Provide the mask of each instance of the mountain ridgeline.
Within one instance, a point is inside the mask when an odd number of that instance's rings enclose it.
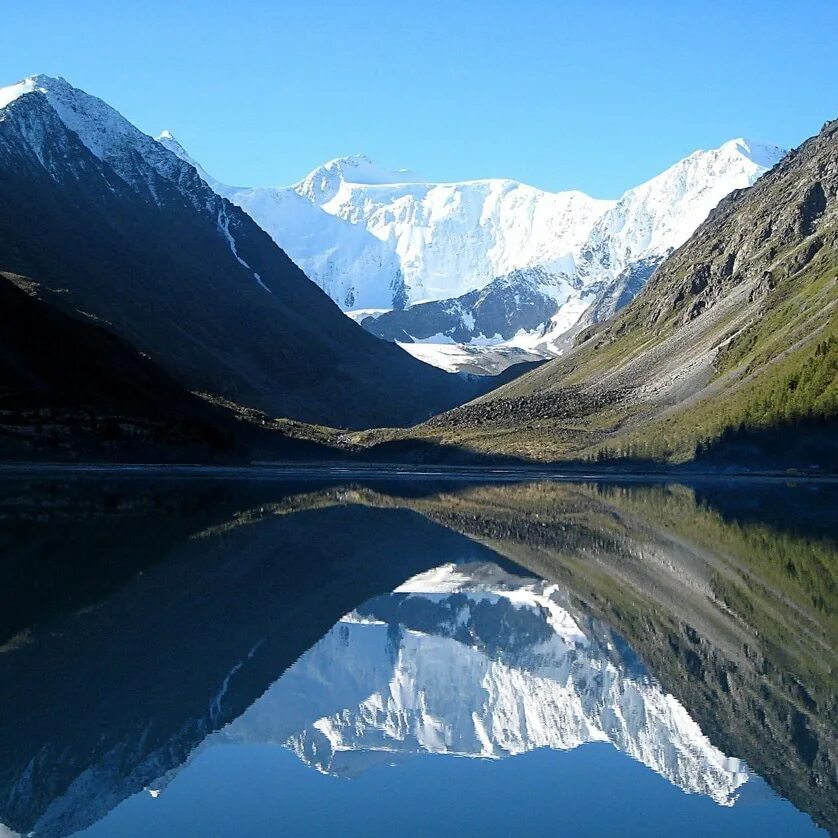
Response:
[[[786,153],[777,147],[741,138],[714,149],[696,151],[647,182],[627,191],[617,200],[597,200],[579,191],[550,192],[505,178],[446,183],[423,182],[409,171],[386,171],[361,155],[328,162],[291,187],[232,187],[219,182],[198,165],[168,131],[157,138],[162,145],[193,165],[210,188],[245,210],[333,300],[376,336],[401,342],[412,355],[447,369],[467,369],[483,356],[483,369],[496,369],[499,354],[511,365],[526,351],[538,357],[554,357],[565,344],[559,340],[589,304],[597,311],[629,301],[661,259],[687,239],[718,201],[734,189],[748,186]],[[469,346],[467,364],[434,347],[453,343]]]
[[[755,465],[764,456],[826,466],[837,460],[835,436],[838,401],[838,121],[832,121],[753,185],[724,199],[687,243],[666,259],[633,302],[612,320],[580,331],[574,350],[476,401],[435,418],[406,435],[427,442],[452,444],[472,451],[511,454],[537,460],[634,458],[679,460],[741,457]]]
[[[211,190],[191,166],[139,131],[105,103],[57,79],[39,76],[0,91],[0,269],[28,277],[53,294],[52,302],[68,311],[83,311],[99,319],[123,339],[156,362],[188,390],[210,392],[273,415],[342,427],[409,424],[477,395],[474,383],[419,363],[397,347],[373,338],[349,319],[291,261],[247,214]]]

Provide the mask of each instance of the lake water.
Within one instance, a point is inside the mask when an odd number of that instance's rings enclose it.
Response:
[[[51,474],[16,475],[0,483],[0,836],[353,836],[668,835],[805,836],[838,831],[836,640],[838,573],[838,488],[835,484],[725,481],[683,484],[356,480],[328,477],[318,481]]]

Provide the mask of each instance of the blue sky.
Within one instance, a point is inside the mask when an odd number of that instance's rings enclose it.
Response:
[[[0,80],[5,84],[38,71],[61,76],[108,101],[149,134],[168,127],[209,171],[226,182],[242,185],[291,184],[325,159],[362,152],[388,168],[408,167],[429,179],[451,180],[504,175],[548,189],[578,188],[599,197],[614,197],[692,151],[741,135],[793,147],[838,114],[838,2],[827,0],[664,2],[426,1],[422,3],[254,0],[118,0],[0,0]]]

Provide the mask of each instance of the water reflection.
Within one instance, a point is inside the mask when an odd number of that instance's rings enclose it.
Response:
[[[6,557],[0,589],[0,821],[10,833],[65,836],[99,823],[93,834],[163,834],[135,807],[174,801],[210,755],[253,746],[281,745],[320,773],[353,778],[357,804],[373,766],[399,764],[405,794],[421,797],[425,789],[406,767],[422,754],[474,757],[485,763],[542,749],[597,754],[593,743],[607,743],[685,792],[739,815],[717,827],[731,832],[754,827],[743,801],[755,811],[777,792],[825,826],[835,828],[835,593],[834,488],[704,488],[561,485],[324,488],[247,484],[134,484],[0,486],[0,544]],[[317,805],[327,811],[339,793],[329,786],[316,786]],[[651,794],[642,779],[634,778],[640,800]],[[813,827],[798,819],[794,832]]]
[[[733,805],[750,775],[745,765],[714,748],[678,701],[661,689],[624,643],[604,626],[596,624],[597,634],[585,635],[567,608],[567,601],[556,585],[508,574],[492,563],[460,566],[446,565],[412,578],[392,594],[372,599],[345,616],[241,717],[205,741],[207,745],[221,742],[279,744],[291,748],[304,762],[323,772],[350,777],[381,761],[421,752],[483,758],[514,756],[537,748],[572,749],[590,742],[609,742],[684,790],[707,795],[721,805]]]

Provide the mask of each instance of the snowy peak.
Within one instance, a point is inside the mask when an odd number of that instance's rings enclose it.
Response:
[[[198,165],[181,144],[169,130],[164,130],[154,139],[159,143],[173,153],[182,160],[196,166]]]
[[[395,184],[413,182],[414,174],[408,169],[389,170],[376,165],[367,155],[353,155],[332,160],[318,168],[333,170],[339,173],[343,181],[362,185],[372,185]]]
[[[0,109],[4,108],[22,96],[40,89],[36,77],[30,77],[14,84],[0,88]]]
[[[725,143],[719,148],[720,152],[742,156],[746,158],[756,165],[767,169],[772,167],[786,154],[786,150],[778,146],[746,138],[736,138]]]
[[[712,150],[698,150],[643,184],[626,192],[612,209],[603,214],[594,227],[589,243],[590,256],[586,271],[591,274],[606,274],[611,278],[638,260],[665,256],[686,241],[720,201],[733,190],[746,188],[784,156],[785,151],[775,146],[736,138]]]
[[[301,195],[314,203],[322,205],[335,197],[342,184],[347,183],[369,186],[414,182],[415,177],[408,169],[388,170],[378,166],[366,155],[354,155],[334,159],[315,169],[292,188]]]
[[[740,138],[728,141],[716,149],[695,151],[648,181],[624,193],[617,207],[639,197],[647,198],[654,195],[661,202],[677,203],[697,194],[734,188],[731,183],[740,182],[746,187],[766,170],[774,166],[787,152],[782,148]]]
[[[115,110],[101,100],[74,87],[62,78],[39,75],[26,80],[23,84],[33,91],[43,93],[64,124],[75,132],[92,153],[100,159],[106,160],[117,147],[127,138],[134,140],[137,135],[144,136]]]
[[[0,91],[0,101],[6,106],[30,94],[42,94],[52,112],[65,127],[74,133],[85,147],[97,158],[106,163],[129,184],[156,197],[154,180],[156,176],[177,182],[183,174],[183,166],[164,146],[142,132],[104,101],[73,86],[62,78],[36,75]],[[44,125],[27,129],[28,142],[34,147],[43,144],[50,129]]]
[[[42,74],[36,74],[13,84],[0,88],[0,108],[5,107],[14,101],[27,94],[34,93],[41,93],[49,96],[58,97],[67,96],[69,92],[83,93],[74,88],[62,77],[52,77]]]
[[[164,130],[155,138],[156,142],[173,154],[182,161],[193,167],[204,182],[223,197],[227,197],[226,188],[208,173],[186,150],[182,145],[169,130]]]

